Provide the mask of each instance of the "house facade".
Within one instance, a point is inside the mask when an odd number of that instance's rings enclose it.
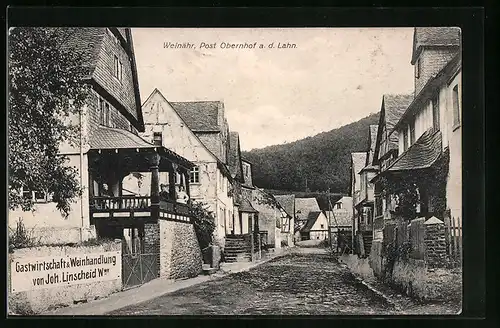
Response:
[[[331,231],[335,233],[338,229],[351,230],[352,228],[353,206],[353,201],[352,197],[348,196],[342,196],[342,198],[332,204],[332,209],[329,211],[325,211],[325,215],[326,215],[330,223]]]
[[[287,245],[291,247],[294,245],[294,233],[295,219],[294,221],[295,213],[295,195],[291,194],[289,195],[274,195],[274,197],[281,206],[285,212],[287,216],[282,216],[283,220],[282,221],[282,240],[287,242]]]
[[[213,152],[216,148],[217,142],[210,143],[202,141],[192,127],[199,128],[197,118],[202,115],[202,108],[197,115],[193,113],[197,111],[197,103],[193,103],[193,107],[183,103],[183,111],[178,111],[163,95],[159,90],[155,89],[142,106],[145,124],[145,130],[142,136],[147,140],[157,145],[165,146],[191,161],[194,165],[189,172],[188,178],[176,174],[171,177],[168,173],[160,175],[161,184],[167,185],[170,190],[174,190],[180,186],[189,186],[191,200],[205,203],[216,219],[216,228],[214,236],[218,244],[223,248],[225,243],[225,238],[234,210],[232,198],[230,194],[231,186],[231,176],[227,167]],[[138,181],[131,176],[130,188],[136,186]],[[217,116],[213,122],[214,126],[209,126],[214,130],[218,128]],[[225,150],[218,149],[218,154],[227,154]],[[141,184],[148,191],[147,178],[145,183]],[[213,136],[218,139],[214,131]],[[224,155],[224,159],[228,158]]]
[[[240,220],[240,209],[242,205],[242,200],[243,196],[242,191],[242,184],[244,184],[245,180],[243,173],[243,165],[241,157],[240,141],[238,132],[231,131],[229,134],[229,156],[228,160],[229,164],[229,169],[232,179],[232,188],[230,191],[233,197],[233,213],[229,223],[229,232],[234,235],[239,234],[243,234],[242,225],[242,220]]]
[[[256,188],[253,184],[252,169],[252,164],[246,160],[242,158],[243,178],[244,181],[241,185],[241,204],[239,208],[239,224],[241,227],[241,234],[246,234],[250,233],[258,228],[258,220],[259,216],[258,211],[253,205],[253,193]]]
[[[65,218],[55,211],[55,205],[47,198],[36,206],[35,212],[12,213],[12,217],[22,216],[26,224],[36,226],[42,244],[59,244],[76,243],[90,239],[119,239],[123,241],[122,255],[123,267],[122,278],[124,286],[137,285],[160,276],[175,278],[196,276],[201,270],[201,254],[190,217],[189,204],[176,203],[174,199],[159,200],[159,180],[160,172],[176,173],[184,178],[188,177],[193,163],[171,150],[160,145],[155,145],[140,137],[139,132],[145,131],[139,93],[132,35],[129,28],[75,28],[69,34],[65,46],[72,51],[81,52],[87,61],[88,81],[92,90],[80,115],[70,118],[80,129],[80,143],[76,148],[64,143],[59,152],[68,156],[70,165],[76,166],[79,171],[79,180],[84,192],[73,204],[69,217]],[[147,196],[135,194],[127,195],[123,187],[124,178],[135,172],[149,173],[149,192]],[[183,239],[183,248],[175,247],[176,238],[167,237],[175,225],[178,236]],[[183,258],[182,270],[175,270],[178,264],[174,258]],[[150,268],[147,273],[137,272],[142,264]],[[65,33],[66,28],[60,28],[61,33]],[[164,252],[174,247],[174,252]],[[36,192],[31,195],[41,198]],[[29,196],[30,191],[22,191]]]
[[[462,198],[461,193],[461,113],[462,109],[461,94],[460,28],[415,28],[412,62],[415,68],[415,97],[394,127],[393,133],[397,134],[400,153],[398,158],[384,170],[384,175],[392,184],[410,184],[415,188],[418,199],[415,208],[415,216],[428,218],[434,216],[441,220],[451,217],[458,219],[461,227]]]
[[[372,164],[376,143],[376,138],[378,127],[377,125],[370,125],[369,129],[368,140],[369,148],[367,152],[365,166],[359,171],[360,185],[360,195],[355,206],[358,213],[360,214],[358,224],[359,230],[365,232],[370,232],[374,229],[372,229],[374,209],[374,184],[370,181],[374,178],[378,171],[378,167]]]
[[[382,96],[382,101],[375,147],[371,165],[378,168],[378,175],[370,180],[374,185],[374,196],[375,200],[374,205],[373,234],[373,238],[377,240],[381,239],[385,220],[390,220],[395,210],[395,199],[386,193],[381,183],[377,179],[381,172],[385,171],[395,160],[399,153],[398,133],[393,131],[394,127],[401,117],[406,109],[413,100],[413,94],[387,94]]]
[[[259,188],[254,188],[252,191],[252,199],[251,204],[258,212],[257,226],[265,246],[277,249],[281,248],[281,238],[282,222],[285,221],[288,215],[271,194]]]
[[[34,230],[43,243],[66,243],[83,241],[96,236],[95,226],[91,224],[89,202],[91,197],[99,193],[99,187],[89,170],[91,163],[89,152],[99,146],[97,138],[106,131],[110,134],[121,133],[132,134],[134,138],[143,128],[136,68],[131,34],[129,29],[117,28],[80,28],[76,29],[58,28],[59,32],[68,34],[67,40],[63,47],[83,55],[88,72],[87,80],[92,89],[81,114],[70,117],[69,122],[79,127],[80,144],[74,147],[67,143],[60,145],[60,154],[68,156],[68,165],[76,167],[79,172],[78,180],[83,190],[82,195],[74,201],[69,217],[64,218],[56,208],[49,195],[42,191],[23,190],[24,197],[33,197],[36,204],[34,212],[13,211],[9,213],[9,226],[15,225],[17,220],[21,217],[26,227]],[[115,193],[119,192],[119,181],[112,181],[110,186]]]
[[[361,192],[361,177],[360,172],[366,162],[367,152],[355,152],[351,154],[350,168],[351,174],[350,198],[352,196],[352,214],[353,212],[352,221],[352,226],[353,240],[356,233],[359,230],[360,222],[363,218],[362,213],[359,213],[355,205],[361,202],[362,197]]]
[[[301,230],[305,226],[309,219],[309,214],[312,212],[321,212],[319,204],[316,198],[295,198],[295,207],[294,230],[294,238],[295,242],[302,240]]]
[[[328,219],[324,212],[320,211],[311,211],[308,215],[308,219],[305,224],[300,231],[301,235],[301,240],[327,240],[329,237],[329,224]]]

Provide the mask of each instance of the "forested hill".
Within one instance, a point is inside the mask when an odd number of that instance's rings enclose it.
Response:
[[[331,193],[348,193],[350,182],[350,152],[367,151],[368,145],[369,125],[378,123],[379,114],[377,113],[336,129],[290,143],[279,145],[275,145],[242,153],[243,158],[253,163],[253,176],[254,184],[261,188],[283,190],[306,191],[306,180],[308,191],[327,191],[329,187]]]

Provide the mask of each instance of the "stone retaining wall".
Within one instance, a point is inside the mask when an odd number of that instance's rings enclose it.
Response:
[[[160,276],[172,279],[187,278],[195,277],[201,273],[203,261],[201,252],[193,225],[189,223],[164,220],[159,220],[160,270]]]
[[[62,256],[86,255],[94,253],[107,252],[117,252],[117,256],[121,258],[121,241],[112,241],[93,246],[45,246],[29,248],[17,249],[9,255],[8,268],[8,307],[10,312],[21,314],[38,314],[59,307],[71,305],[77,302],[91,300],[107,296],[122,289],[122,284],[121,273],[118,279],[112,280],[77,284],[73,285],[39,289],[26,291],[16,292],[11,292],[11,267],[16,259],[55,256],[53,257]]]

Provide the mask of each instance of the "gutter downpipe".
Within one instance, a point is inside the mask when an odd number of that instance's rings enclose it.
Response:
[[[83,171],[84,161],[83,156],[84,158],[83,147],[83,110],[81,110],[79,116],[80,114],[80,186],[84,187],[83,186]],[[84,211],[83,192],[80,197],[81,213],[81,223],[80,234],[81,242],[83,242],[84,236],[83,230],[84,228]]]

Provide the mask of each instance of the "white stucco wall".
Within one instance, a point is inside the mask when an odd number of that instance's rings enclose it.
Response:
[[[439,100],[440,128],[442,136],[442,144],[443,150],[447,147],[449,147],[450,154],[449,173],[446,190],[447,204],[447,208],[451,210],[451,215],[455,217],[461,217],[462,205],[462,160],[461,151],[462,147],[461,140],[461,124],[454,127],[453,110],[453,89],[457,84],[459,87],[459,94],[460,122],[462,111],[461,82],[461,71],[459,71],[452,79],[440,87],[438,93]],[[415,141],[427,130],[433,126],[432,107],[432,99],[429,99],[419,112],[415,116]],[[403,147],[403,136],[400,132],[399,147]]]
[[[462,135],[462,96],[461,83],[462,79],[461,70],[450,82],[445,91],[448,99],[445,113],[446,117],[447,144],[449,148],[450,154],[449,173],[446,191],[447,201],[447,206],[450,210],[453,217],[462,217],[462,145],[461,141]],[[453,107],[452,103],[453,89],[458,84],[459,96],[460,125],[454,127],[453,116]]]
[[[228,216],[232,212],[234,207],[232,197],[228,196],[229,181],[227,177],[223,176],[220,170],[217,166],[217,161],[215,157],[203,144],[199,139],[187,126],[163,96],[158,92],[154,92],[143,105],[143,114],[145,125],[145,131],[141,136],[147,140],[152,141],[154,132],[162,132],[162,145],[194,163],[199,167],[199,183],[190,183],[191,199],[206,203],[215,216],[217,225],[215,233],[216,239],[223,245],[226,232],[226,226],[228,222]],[[160,183],[167,183],[168,174],[160,174]],[[150,182],[149,176],[145,181],[146,191]]]
[[[89,187],[88,158],[87,153],[89,149],[87,129],[88,123],[88,106],[83,106],[81,120],[79,115],[71,115],[65,119],[67,124],[80,125],[81,129],[82,144],[78,137],[77,144],[71,144],[68,142],[62,142],[59,148],[59,153],[68,157],[67,166],[71,167],[75,167],[78,171],[77,179],[83,190],[81,197],[76,198],[71,205],[71,210],[68,217],[64,217],[56,207],[56,202],[36,203],[33,211],[24,212],[20,209],[9,211],[8,218],[8,224],[9,228],[13,229],[17,226],[17,222],[21,219],[24,225],[36,240],[43,244],[77,243],[95,236],[95,227],[90,227],[89,210]]]

